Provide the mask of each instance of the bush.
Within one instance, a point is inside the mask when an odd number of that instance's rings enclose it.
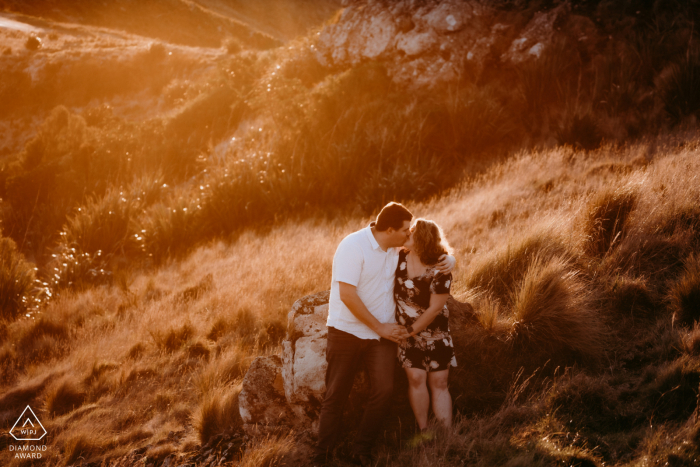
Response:
[[[181,198],[176,202],[167,204],[159,203],[150,207],[138,218],[135,237],[141,244],[143,253],[152,259],[158,265],[167,258],[178,257],[190,251],[202,238],[201,226],[199,222],[198,210],[201,209],[196,200],[185,200]]]
[[[590,293],[586,284],[564,259],[556,258],[545,260],[535,258],[528,269],[513,298],[513,317],[514,321],[512,338],[516,348],[523,349],[522,353],[531,363],[542,363],[551,359],[554,363],[578,361],[585,363],[597,363],[605,352],[605,332],[601,320],[593,308]]]
[[[33,293],[36,287],[35,270],[30,263],[26,262],[23,257],[18,251],[13,240],[9,238],[0,237],[0,319],[13,319],[33,305]]]
[[[689,51],[685,59],[670,65],[660,75],[656,81],[657,88],[663,102],[665,109],[675,123],[685,117],[697,113],[700,109],[700,53],[696,51]]]

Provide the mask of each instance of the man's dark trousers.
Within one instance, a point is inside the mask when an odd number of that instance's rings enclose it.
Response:
[[[330,327],[328,332],[326,357],[328,364],[325,380],[326,384],[326,392],[320,414],[319,438],[317,448],[317,455],[322,456],[329,453],[337,443],[341,428],[343,409],[351,390],[356,372],[361,368],[360,363],[364,364],[370,384],[370,393],[355,442],[355,455],[369,455],[373,444],[378,436],[388,411],[393,389],[394,369],[397,356],[397,344],[386,339],[361,339],[349,333]]]

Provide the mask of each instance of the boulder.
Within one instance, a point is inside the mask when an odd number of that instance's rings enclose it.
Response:
[[[324,291],[303,298],[294,303],[288,315],[288,328],[287,337],[283,343],[283,371],[285,396],[289,403],[312,402],[320,402],[325,392],[326,351],[328,304],[330,296],[330,291]]]
[[[256,357],[251,365],[244,378],[239,396],[239,410],[244,424],[255,424],[269,426],[289,425],[293,418],[293,414],[284,397],[284,384],[282,376],[282,359],[276,355]]]

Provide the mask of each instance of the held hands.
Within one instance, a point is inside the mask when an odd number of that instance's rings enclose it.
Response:
[[[454,268],[456,264],[456,258],[451,255],[444,255],[439,258],[441,260],[436,265],[436,267],[440,273],[445,274],[445,275],[451,273]]]
[[[398,343],[403,340],[409,337],[409,335],[405,327],[397,324],[381,324],[377,327],[376,331],[380,336],[388,340]]]

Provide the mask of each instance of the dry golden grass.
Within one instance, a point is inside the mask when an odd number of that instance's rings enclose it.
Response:
[[[454,373],[455,405],[469,413],[504,402],[519,366],[540,366],[555,354],[565,365],[603,361],[622,372],[614,354],[622,344],[605,345],[605,336],[618,336],[616,325],[643,310],[647,321],[641,346],[649,359],[666,363],[683,348],[691,360],[697,353],[697,332],[672,328],[664,297],[685,297],[684,279],[695,273],[686,253],[693,250],[694,207],[700,200],[700,188],[691,179],[700,172],[697,141],[680,137],[658,141],[651,164],[638,163],[651,145],[643,143],[622,148],[607,147],[587,153],[561,148],[522,154],[438,198],[409,206],[415,215],[436,220],[444,229],[458,259],[453,295],[475,304],[476,322],[454,316],[453,327],[461,367]],[[211,242],[181,260],[169,260],[153,271],[135,272],[114,286],[102,286],[61,296],[37,317],[8,323],[0,351],[3,356],[0,408],[3,424],[12,423],[18,406],[31,403],[50,432],[54,463],[105,459],[166,439],[170,431],[184,431],[190,441],[172,448],[183,452],[240,423],[236,413],[238,386],[253,357],[277,351],[286,327],[286,315],[296,298],[329,288],[333,253],[341,238],[368,223],[369,217],[350,215],[341,218],[286,222],[265,230],[247,230],[229,242]],[[567,428],[553,413],[552,398],[530,398],[535,379],[519,400],[491,416],[459,421],[446,438],[430,448],[412,452],[390,444],[383,448],[389,465],[454,465],[454,453],[476,465],[494,465],[512,458],[524,465],[536,458],[526,452],[534,432],[540,439]],[[636,199],[622,221],[605,228],[604,248],[589,250],[589,237],[603,224],[590,221],[591,206],[600,206],[618,190],[610,187],[634,187]],[[293,453],[294,437],[260,440],[243,455],[242,465],[272,465],[303,454]],[[692,360],[678,367],[669,365],[662,380],[639,390],[647,402],[657,404],[654,391],[680,384],[684,391],[696,380]],[[557,437],[535,443],[533,449],[546,459],[598,459],[589,447],[565,445]],[[660,405],[667,417],[688,413],[680,398]],[[0,453],[3,464],[12,460]]]

